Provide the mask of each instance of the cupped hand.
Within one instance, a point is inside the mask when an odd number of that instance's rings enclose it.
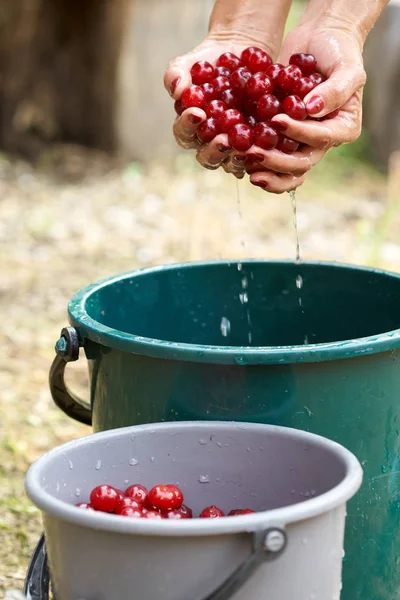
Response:
[[[308,114],[312,117],[304,121],[296,121],[281,113],[272,119],[274,127],[288,137],[300,142],[299,150],[289,156],[277,150],[266,151],[254,146],[247,152],[252,156],[247,167],[251,182],[271,192],[280,193],[294,189],[304,182],[308,171],[320,161],[330,148],[356,140],[361,133],[362,121],[362,96],[366,78],[362,57],[362,46],[356,34],[347,29],[334,28],[330,23],[325,25],[305,24],[297,27],[287,37],[283,46],[280,62],[287,65],[291,55],[300,52],[313,54],[317,60],[317,70],[328,78],[304,98]],[[331,117],[321,121],[316,120],[327,116]]]
[[[189,108],[176,118],[173,127],[173,132],[177,142],[183,148],[197,150],[196,158],[203,167],[210,169],[216,169],[222,166],[226,172],[232,173],[238,178],[243,178],[245,174],[243,157],[230,147],[227,134],[218,134],[210,144],[202,144],[197,137],[198,126],[207,118],[205,112],[198,108]],[[236,41],[232,39],[215,39],[208,37],[192,51],[171,61],[164,76],[164,85],[174,100],[178,100],[185,89],[191,85],[190,69],[195,62],[202,60],[215,64],[219,56],[226,52],[232,52],[239,57],[245,48],[255,45],[263,49],[275,58],[280,48],[275,49],[259,43],[255,44],[251,39]]]

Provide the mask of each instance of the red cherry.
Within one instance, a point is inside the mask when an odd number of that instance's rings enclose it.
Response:
[[[235,109],[241,110],[243,104],[242,97],[239,96],[236,92],[231,89],[227,89],[223,91],[222,91],[220,95],[220,99],[226,104],[228,108],[237,108]]]
[[[281,104],[277,98],[273,95],[269,94],[265,94],[258,100],[257,107],[257,115],[260,120],[265,121],[269,121],[281,111]]]
[[[274,94],[281,103],[283,102],[283,100],[291,93],[284,90],[277,84],[276,84],[274,92]]]
[[[96,487],[91,491],[90,498],[90,503],[95,510],[109,513],[114,511],[117,507],[121,499],[121,492],[117,489],[112,486],[108,485],[101,485]]]
[[[257,101],[251,99],[247,97],[244,97],[244,104],[243,102],[244,114],[247,116],[257,116]]]
[[[200,86],[193,85],[185,89],[181,97],[182,105],[185,109],[193,107],[202,108],[206,105],[206,99],[205,94],[203,90]]]
[[[242,113],[236,109],[232,108],[226,110],[219,118],[218,120],[221,133],[228,133],[231,128],[235,125],[244,122],[244,118]]]
[[[277,145],[279,138],[278,133],[268,123],[264,122],[260,122],[255,126],[254,131],[254,136],[255,144],[261,148],[265,150],[269,150],[273,149]]]
[[[253,144],[254,135],[252,127],[250,125],[242,123],[233,126],[229,131],[228,136],[229,144],[236,150],[244,152],[248,150]]]
[[[211,83],[207,82],[208,83],[204,83],[201,87],[202,88],[206,98],[207,102],[217,98],[217,94],[214,87]]]
[[[257,512],[251,509],[233,509],[235,510],[231,510],[228,514],[228,516],[235,516],[239,515],[252,514]]]
[[[254,73],[261,72],[265,72],[272,63],[273,62],[270,56],[263,50],[259,50],[250,55],[247,66],[250,71]]]
[[[284,68],[284,67],[285,66],[278,63],[269,66],[266,72],[266,75],[274,82],[276,82],[279,74]]]
[[[154,510],[146,510],[148,511],[143,511],[142,516],[142,518],[151,519],[161,519],[163,518],[161,514],[158,512]]]
[[[255,125],[257,124],[257,120],[255,116],[251,115],[250,114],[247,118],[246,116],[246,121],[254,130]]]
[[[131,497],[126,497],[121,500],[120,501],[115,511],[118,515],[120,511],[127,507],[129,507],[141,510],[143,509],[143,504],[139,502],[135,499]]]
[[[247,65],[250,58],[256,51],[260,50],[259,48],[255,47],[249,47],[244,50],[243,50],[240,58],[242,63],[245,65]]]
[[[199,140],[203,143],[209,143],[219,134],[220,130],[218,122],[218,119],[214,118],[208,118],[207,120],[202,122],[199,126],[197,130],[197,136]]]
[[[134,500],[141,504],[145,504],[148,494],[148,493],[147,489],[143,486],[139,484],[134,484],[130,486],[125,490],[125,496]]]
[[[288,92],[292,92],[295,81],[301,77],[302,77],[302,72],[296,65],[290,65],[281,70],[277,78],[277,82],[280,87],[284,90]]]
[[[216,62],[217,67],[224,67],[229,69],[232,71],[236,70],[241,64],[240,58],[238,57],[234,54],[230,52],[228,52],[223,54],[218,58],[217,63]]]
[[[248,81],[245,88],[245,93],[247,97],[253,100],[257,100],[264,94],[270,94],[273,90],[273,83],[265,73],[259,73],[254,74]]]
[[[235,71],[233,72],[230,78],[230,84],[232,89],[238,92],[243,92],[245,88],[247,82],[252,75],[248,69],[244,67],[240,67]]]
[[[309,75],[309,79],[315,83],[315,86],[319,85],[325,81],[326,81],[326,77],[325,77],[321,74],[317,72],[316,72]]]
[[[207,61],[202,60],[197,62],[191,67],[191,71],[192,83],[196,85],[201,85],[207,82],[209,82],[215,77],[214,71],[214,67]]]
[[[317,66],[317,62],[315,58],[312,54],[299,53],[291,56],[289,62],[292,65],[299,67],[304,75],[307,76],[314,72]]]
[[[75,506],[79,508],[93,511],[95,510],[91,504],[82,502],[80,503],[75,504]]]
[[[182,104],[181,100],[176,100],[174,104],[174,108],[177,115],[180,116],[183,112],[185,110]]]
[[[205,108],[204,109],[208,118],[217,118],[223,114],[228,108],[228,107],[223,101],[215,99],[206,104]]]
[[[337,109],[328,114],[320,120],[327,120],[332,119],[338,116],[338,115],[340,111]]]
[[[180,507],[183,501],[183,495],[181,491],[176,486],[172,485],[166,485],[160,484],[155,486],[149,491],[148,498],[150,504],[155,508],[166,511],[166,510],[175,509]]]
[[[178,509],[180,513],[186,517],[184,518],[193,518],[193,514],[191,509],[184,504],[183,503],[179,509]]]
[[[229,89],[232,86],[228,77],[220,76],[215,77],[211,82],[218,96],[220,95],[223,90]]]
[[[289,116],[294,119],[299,120],[305,120],[307,117],[307,113],[304,102],[297,96],[291,95],[284,100],[282,104],[283,111]]]
[[[293,89],[293,93],[302,99],[317,86],[312,80],[307,77],[303,77],[298,79],[294,82]]]
[[[230,77],[232,72],[229,68],[222,66],[218,66],[214,68],[215,76],[215,77],[219,76]]]
[[[299,143],[291,139],[284,136],[280,136],[279,140],[276,146],[277,149],[287,154],[289,154],[295,152],[299,146]]]
[[[143,516],[142,510],[140,508],[136,508],[133,506],[126,506],[120,510],[117,514],[120,516],[122,516],[134,518],[142,518]]]
[[[207,507],[201,512],[200,517],[201,518],[217,518],[224,517],[225,513],[220,509],[213,505],[208,507]]]

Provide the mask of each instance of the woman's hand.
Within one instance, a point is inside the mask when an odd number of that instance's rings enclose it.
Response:
[[[226,172],[232,173],[238,178],[243,178],[245,174],[244,162],[234,157],[241,153],[236,152],[230,147],[227,134],[218,134],[210,144],[203,144],[197,140],[197,127],[207,118],[204,110],[197,108],[189,108],[176,118],[173,128],[174,135],[178,144],[183,148],[197,150],[197,160],[204,168],[215,169],[222,166]],[[190,69],[194,63],[200,60],[205,60],[214,65],[220,55],[226,52],[232,52],[239,57],[245,48],[254,44],[254,40],[215,39],[209,36],[205,41],[192,51],[171,61],[164,76],[164,85],[174,100],[179,99],[185,89],[191,85]],[[257,42],[257,46],[276,56],[279,51]]]
[[[362,95],[366,79],[362,57],[362,44],[358,35],[346,26],[311,23],[301,24],[288,35],[284,43],[281,58],[282,64],[288,64],[291,55],[298,52],[312,53],[317,59],[317,70],[328,78],[305,97],[306,108],[311,118],[304,121],[296,121],[281,113],[272,119],[273,126],[286,136],[300,142],[299,150],[289,156],[277,150],[266,151],[254,146],[247,152],[251,159],[245,164],[252,183],[274,193],[280,193],[294,189],[304,182],[308,171],[320,161],[329,149],[340,144],[352,142],[358,138],[361,132],[362,120]],[[314,120],[332,114],[332,118],[322,121]]]

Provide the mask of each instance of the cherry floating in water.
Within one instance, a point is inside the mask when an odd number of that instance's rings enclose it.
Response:
[[[226,515],[225,514],[222,510],[217,507],[213,505],[208,507],[207,507],[201,512],[200,517],[201,518],[212,518],[210,519],[223,517]]]

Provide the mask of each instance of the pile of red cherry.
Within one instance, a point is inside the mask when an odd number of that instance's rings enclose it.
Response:
[[[161,484],[155,486],[148,491],[144,486],[137,484],[129,486],[124,492],[110,485],[103,484],[96,487],[90,492],[90,503],[79,503],[75,505],[83,509],[92,510],[135,518],[160,519],[171,519],[175,520],[193,518],[192,510],[183,503],[184,497],[182,491],[176,486],[171,484],[167,485]],[[221,509],[213,505],[205,508],[200,514],[199,518],[215,518],[255,513],[250,509],[237,509],[230,511],[227,516]]]
[[[266,150],[276,148],[285,153],[294,152],[299,146],[298,142],[282,135],[274,128],[271,119],[280,113],[285,113],[295,120],[304,120],[309,116],[303,101],[304,97],[327,78],[316,71],[317,63],[314,55],[301,53],[292,55],[288,66],[273,63],[271,57],[264,51],[255,47],[249,47],[242,52],[240,58],[231,52],[223,53],[217,60],[215,66],[206,61],[196,62],[191,69],[192,85],[184,90],[180,99],[175,102],[175,111],[179,116],[185,109],[196,107],[205,111],[208,118],[199,125],[197,135],[200,142],[209,143],[220,133],[227,133],[230,145],[237,151],[246,151],[254,144]]]

